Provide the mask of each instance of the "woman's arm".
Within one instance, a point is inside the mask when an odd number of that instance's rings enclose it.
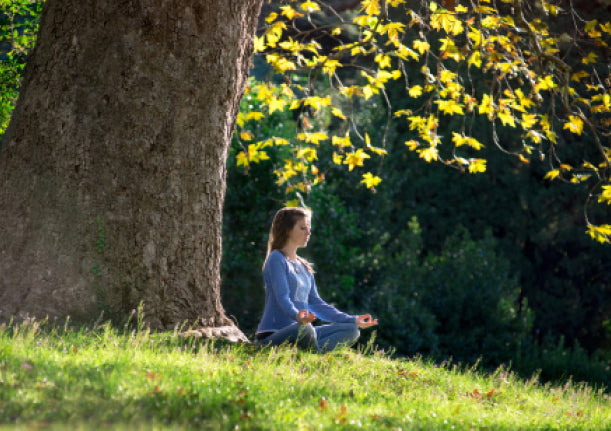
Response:
[[[333,306],[327,303],[319,296],[313,275],[311,275],[312,287],[309,294],[308,301],[309,308],[322,320],[334,323],[357,323],[357,316],[351,315],[340,311]]]

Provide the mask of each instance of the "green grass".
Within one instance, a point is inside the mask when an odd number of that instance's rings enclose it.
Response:
[[[261,349],[246,345],[230,345],[183,338],[175,333],[152,333],[142,328],[119,330],[106,324],[90,330],[30,322],[0,327],[0,429],[160,429],[357,429],[507,429],[611,429],[611,405],[609,395],[581,384],[567,384],[561,387],[539,384],[536,378],[525,381],[501,368],[491,374],[449,365],[438,366],[421,358],[395,359],[367,347],[348,349],[324,355],[297,351],[291,348]]]

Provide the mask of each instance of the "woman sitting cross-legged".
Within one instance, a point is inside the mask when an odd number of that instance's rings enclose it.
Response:
[[[269,235],[268,251],[263,270],[266,291],[264,312],[255,335],[255,342],[262,345],[279,345],[286,342],[305,349],[315,349],[319,351],[329,351],[341,345],[352,345],[359,337],[361,329],[376,325],[378,319],[372,319],[370,315],[349,315],[340,311],[320,298],[315,282],[311,264],[297,255],[297,249],[306,246],[311,234],[310,226],[311,212],[304,208],[287,208],[280,209],[275,215]],[[331,324],[313,327],[312,322],[317,318]]]

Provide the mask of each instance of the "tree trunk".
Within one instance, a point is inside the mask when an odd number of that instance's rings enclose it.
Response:
[[[154,328],[170,328],[183,322],[211,328],[234,326],[225,316],[220,299],[221,228],[227,152],[248,73],[257,18],[262,0],[48,0],[43,13],[37,45],[27,66],[22,91],[0,152],[0,308],[5,315],[67,316],[85,321],[95,319],[103,309],[121,315],[143,303],[146,320]]]

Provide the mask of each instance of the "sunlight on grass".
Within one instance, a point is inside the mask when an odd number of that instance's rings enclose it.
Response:
[[[4,325],[0,328],[0,429],[64,428],[69,423],[71,429],[325,429],[331,428],[400,429],[463,429],[487,427],[493,429],[611,429],[611,411],[609,395],[581,384],[568,384],[561,387],[539,384],[536,378],[524,381],[502,367],[490,374],[449,364],[437,365],[421,358],[394,359],[369,347],[343,350],[324,355],[297,351],[291,348],[268,349],[183,338],[177,332],[151,333],[135,321],[121,331],[106,324],[90,329],[77,329],[33,321]]]

